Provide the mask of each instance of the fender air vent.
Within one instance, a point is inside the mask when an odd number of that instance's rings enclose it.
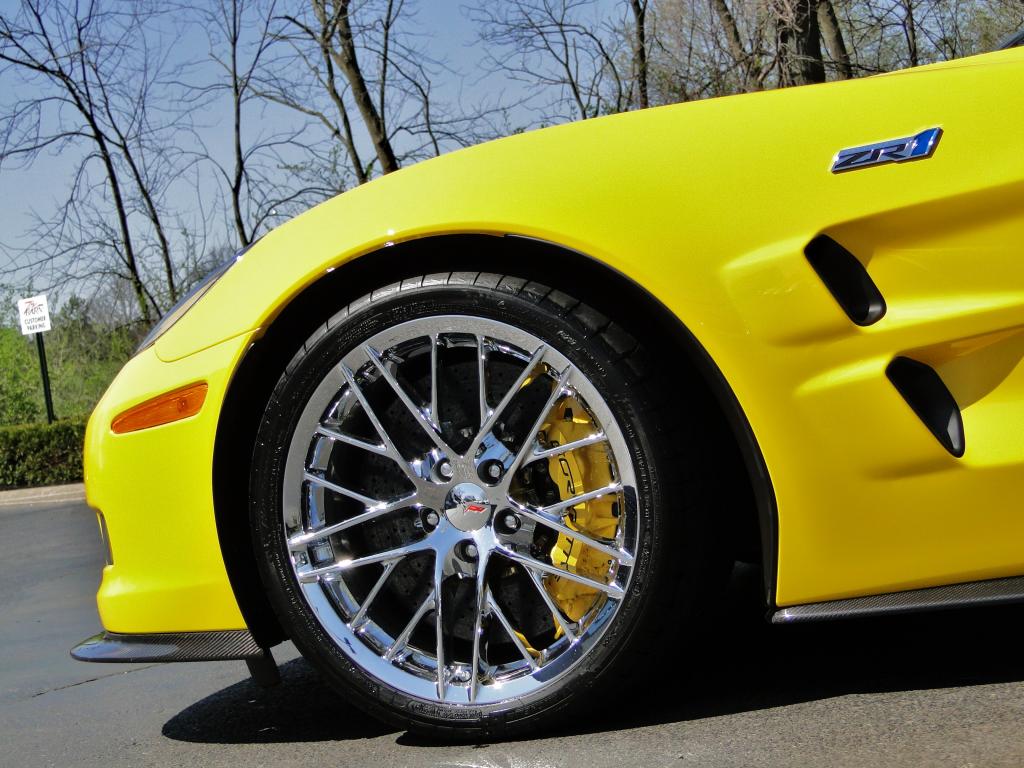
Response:
[[[861,262],[851,253],[829,236],[819,235],[810,242],[805,249],[806,258],[851,321],[859,326],[869,326],[882,318],[887,310],[884,299]]]
[[[965,451],[965,439],[961,412],[954,398],[936,371],[926,364],[902,356],[896,358],[887,366],[886,375],[923,423],[949,453],[956,457],[962,457]]]

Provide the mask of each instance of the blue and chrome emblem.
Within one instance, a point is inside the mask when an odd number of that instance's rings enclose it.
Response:
[[[933,154],[942,134],[942,129],[937,127],[923,131],[916,135],[841,150],[836,154],[831,167],[832,173],[838,173],[891,163],[898,163],[929,158]]]

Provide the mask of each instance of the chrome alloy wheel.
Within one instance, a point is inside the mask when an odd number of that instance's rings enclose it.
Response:
[[[306,602],[327,634],[352,663],[385,685],[430,703],[487,705],[521,697],[552,686],[596,644],[626,598],[637,547],[636,481],[629,451],[612,412],[594,385],[560,351],[533,335],[505,323],[476,316],[446,315],[409,320],[379,333],[347,352],[315,389],[300,414],[288,448],[282,492],[283,523],[293,571]]]

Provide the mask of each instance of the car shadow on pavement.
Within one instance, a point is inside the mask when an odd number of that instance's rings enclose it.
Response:
[[[777,707],[850,694],[894,692],[1024,681],[1024,655],[1020,651],[1020,627],[1024,618],[1024,606],[968,609],[933,613],[775,627],[765,622],[756,601],[756,585],[737,581],[728,613],[709,630],[701,633],[679,626],[677,652],[654,660],[638,674],[626,707],[620,702],[595,706],[593,714],[572,719],[572,726],[536,733],[537,739],[674,723]],[[282,685],[264,690],[246,679],[189,706],[166,723],[162,733],[172,739],[203,743],[251,743],[302,742],[372,738],[398,732],[399,744],[425,746],[445,743],[399,731],[382,724],[336,695],[301,658],[281,666]]]
[[[262,688],[248,678],[225,688],[189,706],[166,722],[162,730],[164,736],[175,740],[200,743],[239,744],[293,743],[372,738],[397,732],[346,702],[330,688],[304,659],[299,658],[280,664],[281,684],[270,688]]]

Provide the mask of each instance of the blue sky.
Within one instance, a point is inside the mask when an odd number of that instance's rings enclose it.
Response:
[[[432,57],[443,60],[460,76],[446,75],[437,78],[436,87],[440,100],[473,104],[485,100],[492,102],[500,95],[511,102],[524,95],[522,86],[501,76],[484,74],[481,65],[486,53],[478,42],[476,25],[468,19],[462,0],[421,0],[418,4],[415,29]],[[18,247],[26,242],[24,234],[31,224],[33,211],[46,218],[64,198],[79,155],[66,151],[62,154],[43,153],[26,169],[3,168],[0,172],[0,244]],[[199,132],[205,142],[224,164],[230,164],[229,114],[226,102],[223,109],[208,110],[196,119],[203,124]],[[179,59],[205,62],[193,74],[215,76],[215,67],[208,59],[208,42],[201,29],[194,27],[174,39],[174,56]],[[295,116],[282,109],[270,108],[261,117],[263,130],[270,133],[295,122]],[[24,269],[12,274],[7,256],[0,249],[0,283],[25,283],[28,276]],[[194,191],[183,186],[170,198],[171,207],[194,207]],[[215,195],[211,173],[210,178],[202,182],[204,196],[210,199]],[[0,0],[0,8],[7,15],[17,8],[17,0]],[[0,78],[0,90],[16,86],[6,78]],[[523,113],[517,122],[527,123],[530,118]],[[602,5],[613,6],[616,0],[602,0]]]
[[[68,178],[73,169],[73,161],[54,153],[44,153],[35,160],[30,168],[21,170],[4,167],[0,172],[0,242],[10,243],[30,225],[33,209],[45,216],[64,195]],[[459,72],[477,72],[482,53],[475,44],[475,28],[462,11],[460,2],[440,1],[422,3],[417,15],[425,42],[433,54],[448,61]],[[193,29],[179,40],[177,55],[184,60],[204,61],[209,53],[207,40],[198,29]],[[221,120],[211,120],[208,114],[200,118],[210,124],[202,130],[203,139],[213,148],[223,150],[230,147],[230,127],[227,113]],[[466,77],[460,82],[446,79],[442,84],[445,97],[451,98],[464,88],[467,99],[487,93],[495,84]],[[284,123],[291,120],[291,116],[275,110],[267,110],[269,120]],[[17,7],[17,0],[0,0],[0,8],[5,13],[14,13]],[[203,72],[214,76],[213,64],[203,66]],[[0,81],[0,89],[13,87],[12,83]]]

